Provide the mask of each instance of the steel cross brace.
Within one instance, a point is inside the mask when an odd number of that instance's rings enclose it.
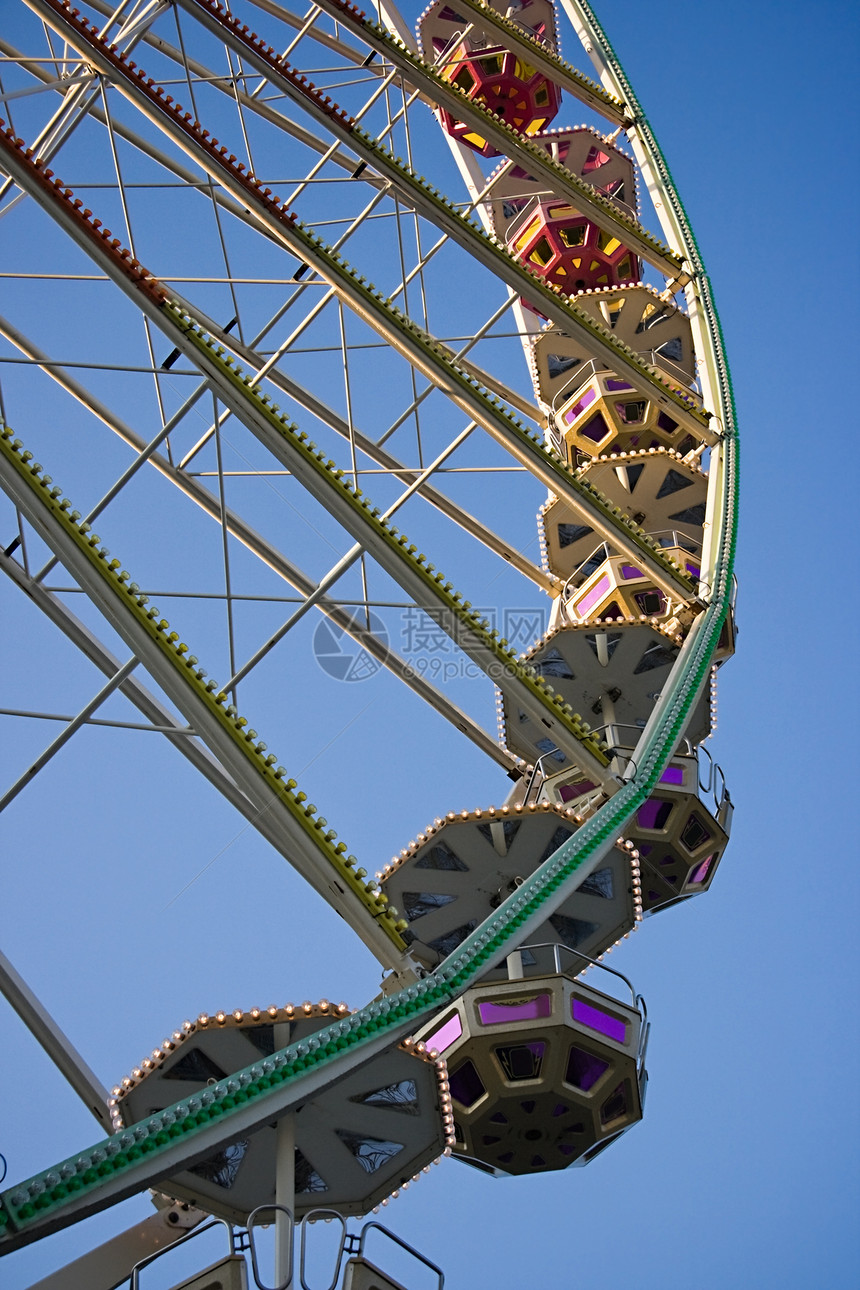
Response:
[[[517,760],[445,694],[420,674],[391,648],[384,645],[373,632],[363,629],[354,616],[324,595],[317,603],[321,611],[445,719],[509,774],[516,768]],[[0,333],[42,368],[58,385],[91,412],[139,455],[147,449],[146,441],[70,374],[54,362],[6,319],[0,316]],[[226,506],[223,517],[228,532],[274,572],[304,597],[316,592],[317,584],[235,511]],[[220,501],[196,479],[156,451],[149,453],[149,462],[162,476],[219,524],[222,516]],[[41,587],[31,578],[24,588],[32,598]],[[155,725],[162,725],[160,717],[149,717]],[[20,567],[7,561],[6,569]],[[46,604],[39,599],[40,608],[46,609]],[[288,381],[284,388],[292,393]],[[440,494],[440,503],[448,501]]]
[[[477,977],[502,961],[514,936],[520,942],[556,909],[601,862],[615,844],[616,831],[591,821],[582,828],[592,834],[581,858],[574,855],[578,837],[569,840],[543,864],[530,881],[536,892],[535,909],[527,918],[514,912],[520,897],[515,893],[469,937],[470,948],[457,950],[433,974],[387,998],[371,1002],[355,1014],[219,1082],[202,1095],[203,1114],[182,1101],[32,1179],[7,1189],[2,1198],[6,1232],[0,1227],[0,1253],[11,1251],[104,1209],[185,1169],[240,1137],[246,1136],[309,1100],[372,1057],[394,1046],[471,985]],[[80,1189],[67,1188],[62,1199],[51,1199],[45,1213],[20,1220],[15,1216],[39,1207],[40,1197],[55,1191],[60,1179],[80,1178]],[[629,784],[625,795],[636,805],[636,790]],[[136,1146],[138,1142],[150,1146],[148,1153]],[[31,1196],[35,1204],[16,1200]],[[561,881],[552,875],[564,869]],[[600,814],[613,810],[611,801]]]
[[[358,299],[350,280],[320,241],[311,249],[280,219],[274,219],[270,210],[232,165],[206,144],[196,128],[146,89],[128,67],[92,36],[82,33],[59,0],[24,0],[117,86],[148,118],[237,199],[254,204],[262,226],[303,261],[311,264],[357,314],[442,389],[440,365],[424,348],[419,356],[385,314],[391,310],[380,301]],[[717,437],[671,388],[664,384],[603,329],[598,327],[562,296],[550,290],[497,243],[464,218],[361,130],[350,126],[344,136],[359,156],[365,151],[373,166],[391,169],[391,182],[407,186],[407,200],[513,288],[536,300],[551,319],[566,330],[576,332],[607,365],[638,388],[646,388],[657,402],[671,408],[673,417],[708,443]],[[271,82],[336,133],[344,130],[335,108],[324,109],[315,90],[304,90],[269,58],[264,58],[249,39],[235,43],[245,57],[263,67]],[[673,580],[660,560],[650,560],[649,570],[670,594],[684,594],[683,581]],[[476,420],[511,452],[510,432],[500,431],[490,409]],[[577,512],[583,513],[583,501],[569,481],[554,479],[548,486],[563,493]],[[541,478],[536,461],[529,468]],[[639,558],[649,561],[648,553],[640,550]],[[623,551],[624,534],[616,535]]]
[[[271,60],[260,56],[254,45],[209,8],[204,0],[176,0],[182,7],[265,77],[343,143],[357,152],[361,159],[402,189],[408,202],[441,226],[442,212],[434,213],[410,174],[402,166],[392,165],[395,160],[382,146],[370,147],[363,132],[340,121],[333,113],[325,111],[305,94],[287,76],[279,75]],[[565,171],[564,179],[555,174],[553,192],[575,202],[577,209],[590,216],[667,276],[674,279],[680,274],[682,262],[665,249],[661,250],[637,222],[626,216],[597,194],[592,185]],[[515,150],[506,134],[504,152],[512,155]],[[460,238],[461,234],[446,229],[450,235]],[[535,159],[530,156],[529,163],[533,171]],[[484,111],[491,122],[496,119]]]
[[[621,239],[680,286],[689,276],[685,260],[676,252],[665,246],[634,220],[624,215],[599,195],[593,187],[556,163],[544,152],[441,76],[436,70],[372,20],[364,17],[352,5],[335,0],[319,0],[321,8],[400,69],[407,83],[424,91],[433,103],[445,108],[456,118],[470,124],[504,156],[516,161],[530,175],[546,184],[548,191],[567,200],[578,209],[588,211]],[[184,5],[203,6],[207,0],[178,0]],[[543,57],[553,57],[545,51]]]
[[[476,630],[468,613],[459,611],[451,597],[418,566],[404,546],[372,524],[369,506],[359,506],[338,487],[334,472],[320,468],[315,458],[304,450],[297,436],[285,432],[280,420],[272,416],[246,378],[238,379],[195,332],[190,320],[178,326],[178,311],[158,304],[149,288],[142,290],[119,267],[111,248],[85,233],[82,219],[55,190],[37,181],[23,156],[0,133],[0,142],[7,165],[18,181],[168,337],[172,345],[191,358],[209,380],[218,397],[295,476],[366,549],[423,609],[441,614],[439,621],[468,656],[493,678],[512,701],[547,728],[557,745],[594,780],[611,791],[616,782],[604,763],[588,749],[558,705],[546,702],[546,685],[528,681],[522,667],[489,642],[486,631]]]
[[[170,662],[159,642],[128,609],[115,587],[72,538],[67,528],[2,453],[0,457],[0,485],[168,696],[225,769],[235,785],[261,817],[267,817],[266,829],[281,831],[279,850],[320,895],[342,915],[383,965],[396,970],[402,966],[404,945],[400,937],[392,938],[331,863],[326,850],[319,845],[313,830],[303,826],[279,793],[274,790],[237,739],[232,736],[180,670]]]

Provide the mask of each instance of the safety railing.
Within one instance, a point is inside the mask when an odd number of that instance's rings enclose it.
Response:
[[[233,1254],[235,1250],[234,1227],[224,1219],[214,1218],[209,1221],[187,1232],[169,1245],[138,1261],[131,1270],[129,1282],[129,1290],[139,1290],[141,1272],[161,1258],[173,1252],[179,1247],[220,1226],[226,1230],[228,1236],[229,1246],[228,1254]]]
[[[722,768],[713,758],[704,743],[694,746],[684,737],[673,757],[672,761],[683,760],[691,762],[690,786],[695,785],[699,801],[717,817],[733,807]],[[640,727],[631,723],[608,722],[594,728],[610,745],[610,751],[620,764],[622,771],[635,769],[634,757],[635,745],[642,732]],[[530,772],[523,797],[523,803],[539,801],[545,782],[559,773],[551,752],[538,758]],[[579,814],[591,814],[606,798],[599,786],[590,791],[584,792],[577,804]],[[621,742],[625,731],[630,742]],[[616,735],[616,742],[612,742],[612,735]],[[655,787],[659,788],[661,781]]]
[[[541,942],[524,945],[517,951],[520,961],[518,965],[523,977],[545,975],[548,963],[552,964],[553,971],[572,980],[589,970],[595,969],[620,980],[628,990],[632,1007],[640,1014],[640,1025],[636,1059],[640,1083],[644,1074],[644,1064],[650,1032],[650,1028],[644,996],[637,992],[629,978],[618,970],[577,950],[556,942]],[[570,963],[565,967],[564,959],[569,959]],[[601,977],[601,988],[606,982]]]
[[[444,1287],[444,1275],[441,1269],[411,1244],[382,1224],[370,1219],[356,1232],[349,1232],[346,1218],[337,1210],[325,1207],[309,1210],[300,1221],[283,1205],[268,1204],[256,1208],[249,1216],[246,1228],[237,1227],[223,1219],[215,1218],[189,1231],[169,1245],[139,1260],[132,1269],[128,1283],[129,1290],[141,1290],[141,1272],[192,1240],[220,1226],[226,1230],[228,1238],[227,1260],[251,1253],[250,1273],[256,1290],[288,1290],[296,1281],[296,1252],[298,1252],[298,1283],[302,1290],[336,1290],[349,1261],[365,1258],[370,1233],[378,1233],[436,1276],[437,1290]],[[270,1227],[273,1221],[285,1222],[287,1243],[287,1275],[272,1287],[265,1281],[261,1269],[263,1252],[256,1240],[257,1229]],[[326,1269],[325,1280],[310,1276],[308,1268],[309,1233],[320,1223],[338,1223],[340,1233],[333,1259]]]

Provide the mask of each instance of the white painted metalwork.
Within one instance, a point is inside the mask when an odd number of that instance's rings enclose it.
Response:
[[[507,535],[510,501],[489,507],[484,490],[512,483],[533,500],[535,484],[552,489],[582,522],[697,615],[672,674],[687,675],[722,604],[720,580],[726,534],[725,395],[704,291],[652,145],[587,5],[561,0],[609,95],[589,86],[553,54],[537,51],[481,0],[464,0],[470,29],[491,31],[627,134],[669,246],[663,247],[574,176],[566,178],[416,59],[417,42],[388,2],[378,12],[397,42],[333,0],[290,15],[272,0],[254,0],[265,18],[283,19],[292,32],[284,55],[317,76],[316,58],[334,60],[320,78],[331,93],[349,98],[349,120],[301,87],[268,52],[200,0],[112,8],[97,0],[89,8],[108,17],[109,47],[52,0],[23,0],[64,41],[63,74],[19,60],[37,83],[1,96],[4,111],[62,94],[61,104],[32,139],[35,158],[5,145],[9,178],[0,190],[3,217],[34,203],[96,267],[79,277],[140,310],[145,358],[125,366],[89,357],[95,381],[117,370],[150,379],[157,416],[144,435],[129,424],[127,406],[116,407],[71,375],[73,365],[27,337],[15,321],[0,321],[0,332],[32,370],[40,372],[119,437],[135,455],[89,505],[85,524],[135,506],[136,489],[154,472],[214,521],[219,591],[212,594],[226,610],[220,652],[228,677],[213,691],[234,708],[276,656],[283,659],[313,609],[511,774],[526,769],[479,722],[377,638],[370,612],[394,603],[384,579],[394,579],[413,605],[431,617],[447,603],[402,535],[396,550],[389,519],[400,510],[431,541],[440,521],[468,545],[460,568],[491,559],[506,583],[555,594],[559,584]],[[277,1123],[276,1205],[295,1211],[295,1114],[308,1099],[406,1037],[440,1005],[421,994],[421,970],[384,910],[323,866],[311,832],[244,752],[203,693],[192,693],[142,619],[127,611],[57,510],[42,505],[17,463],[3,458],[0,479],[13,504],[16,528],[0,567],[109,680],[0,800],[1,812],[115,691],[123,694],[239,809],[353,928],[387,970],[386,997],[420,1002],[405,1018],[376,1001],[367,1008],[368,1034],[329,1028],[327,1062],[272,1086],[260,1101],[229,1105],[229,1139]],[[711,425],[667,387],[660,374],[561,298],[543,295],[511,256],[467,220],[474,213],[487,229],[491,184],[468,148],[451,147],[469,198],[453,207],[422,181],[415,113],[432,102],[460,109],[522,165],[628,242],[656,271],[666,299],[686,291]],[[528,352],[539,305],[551,322],[589,341],[596,359],[666,403],[711,455],[704,565],[696,596],[688,576],[535,441],[542,415],[519,377],[493,361],[503,319]],[[683,699],[667,684],[623,775],[604,749],[513,666],[501,670],[490,634],[460,618],[452,635],[468,660],[496,680],[510,707],[545,727],[557,750],[588,775],[602,802],[620,792],[631,811],[644,793],[640,766],[657,775],[673,749],[660,732]],[[616,823],[553,893],[543,889],[545,865],[530,880],[537,904],[512,895],[463,941],[461,961],[440,953],[439,989],[452,995],[507,959],[512,980],[524,971],[508,920],[516,913],[520,940],[540,927],[615,845]],[[126,266],[162,253],[135,207],[137,166],[161,168],[198,198],[213,226],[210,272],[172,278],[167,261],[152,263],[148,294]],[[166,1142],[39,1221],[45,1234],[203,1160],[227,1141],[225,1124],[212,1119],[185,1141]],[[310,493],[318,526],[309,573],[294,563],[291,535],[275,539],[227,502],[234,480],[271,481],[275,476]],[[106,243],[42,179],[48,162],[64,169],[75,135],[96,125],[106,131],[105,187],[85,197],[95,207],[108,195],[126,255]],[[4,992],[91,1109],[105,1091],[13,969],[1,960]],[[247,603],[234,544],[296,590],[286,620],[239,647],[238,607]],[[342,457],[326,478],[276,426],[255,394],[286,399]],[[59,563],[134,653],[124,666],[71,611],[50,579]],[[392,398],[379,377],[379,424],[358,409],[364,350],[404,380]],[[461,272],[465,291],[487,296],[465,342],[449,337],[460,327],[438,321]],[[131,53],[173,73],[165,82],[191,110],[183,121],[127,67]],[[272,164],[273,142],[291,154],[278,211],[246,177]],[[193,56],[194,37],[201,26],[223,43],[229,76]],[[211,110],[244,160],[218,155],[196,127]],[[347,478],[352,494],[381,485],[376,529],[333,481]],[[129,1256],[132,1236],[78,1271],[93,1283]],[[343,259],[347,252],[377,273],[384,243],[387,292],[371,293]],[[285,1287],[293,1265],[292,1225],[278,1224],[276,1278]],[[285,1033],[275,1034],[275,1071],[308,1054]],[[343,368],[343,394],[318,374],[312,364],[333,352]],[[242,271],[242,233],[275,273]],[[255,284],[278,296],[274,314],[250,305],[242,290]],[[175,408],[178,357],[201,378]],[[605,729],[616,739],[616,701],[606,688],[597,695]],[[188,725],[131,674],[140,662]],[[34,570],[27,548],[33,534],[53,553]],[[250,464],[235,469],[234,429]],[[62,719],[55,713],[6,707],[36,719]],[[214,316],[226,296],[233,316],[226,325]],[[282,218],[293,204],[308,228]],[[527,419],[521,435],[512,431],[516,411]],[[456,486],[462,477],[471,488],[468,504]],[[13,1244],[29,1239],[23,1225],[12,1233]],[[289,98],[289,114],[267,101]]]

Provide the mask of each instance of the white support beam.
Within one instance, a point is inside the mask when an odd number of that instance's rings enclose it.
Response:
[[[491,34],[494,43],[501,45],[519,55],[524,62],[542,72],[549,80],[584,104],[616,125],[625,125],[628,117],[624,102],[619,96],[601,89],[540,42],[525,35],[509,17],[493,8],[483,0],[462,0],[461,6],[477,29]]]
[[[101,89],[96,76],[88,71],[86,78],[72,83],[66,82],[60,91],[62,102],[47,124],[39,133],[34,143],[38,155],[46,161],[51,159],[65,141],[86,116],[100,94]],[[167,0],[155,0],[130,22],[122,23],[112,42],[129,54],[145,34],[148,27],[167,6]],[[11,177],[0,186],[0,198],[4,195],[11,183]],[[0,213],[5,215],[19,199],[14,197]],[[114,25],[113,16],[103,30],[107,31]]]
[[[173,1140],[168,1139],[155,1151],[143,1154],[80,1191],[68,1194],[45,1214],[19,1227],[14,1219],[0,1238],[0,1252],[12,1251],[103,1210],[204,1160],[228,1143],[251,1134],[311,1100],[324,1089],[341,1080],[369,1060],[402,1041],[454,995],[441,968],[428,976],[423,984],[431,992],[438,982],[441,999],[421,998],[422,986],[414,986],[396,996],[373,1002],[342,1024],[348,1028],[358,1026],[361,1039],[285,1079],[273,1081],[261,1096],[222,1108],[222,1113]],[[471,950],[464,948],[481,936],[483,928],[508,916],[518,899],[516,891],[452,956],[469,964],[461,990],[473,982],[478,972],[485,973],[506,959],[513,938],[526,939],[603,861],[616,842],[611,833],[595,846],[588,858],[550,890],[543,889],[539,907],[521,923],[510,924],[498,947],[478,965],[471,961]],[[283,1065],[298,1058],[305,1047],[301,1042],[274,1054],[268,1067],[278,1073]],[[559,856],[573,849],[576,839],[570,839],[528,881],[537,889]],[[390,1011],[411,992],[418,997],[412,1011],[402,1018]],[[249,1077],[260,1078],[251,1072],[264,1069],[259,1062],[246,1072]],[[186,1104],[177,1103],[181,1118],[189,1113]],[[15,1205],[15,1186],[5,1192]],[[213,1099],[225,1096],[215,1089]],[[230,1077],[242,1079],[242,1071]]]
[[[47,1054],[90,1112],[107,1132],[111,1132],[111,1119],[108,1105],[109,1093],[45,1007],[6,957],[0,951],[0,990],[30,1032]]]
[[[319,610],[463,735],[509,774],[514,772],[517,760],[454,702],[370,631],[363,628],[355,616],[324,595],[318,602]],[[0,333],[40,366],[43,371],[139,454],[146,448],[145,440],[62,367],[50,361],[47,355],[7,320],[0,316]],[[223,518],[227,531],[303,597],[315,593],[317,584],[233,510],[225,507]],[[37,594],[39,585],[0,552],[0,565],[51,618],[109,675],[109,668],[119,664],[105,651],[105,666],[85,647],[86,635],[74,635],[82,627],[59,601],[45,600]],[[159,473],[217,523],[223,521],[219,499],[156,451],[148,459]],[[223,771],[213,762],[196,766],[240,810],[253,820],[257,814],[231,781],[224,782]],[[193,761],[198,751],[207,760],[210,755],[195,742],[182,735],[173,744]],[[157,725],[173,722],[168,712],[159,705],[144,709],[135,697],[132,701]],[[269,840],[281,852],[284,841],[277,832]],[[121,691],[131,698],[132,690],[124,684]],[[70,632],[64,612],[76,627]]]
[[[175,1244],[209,1216],[202,1210],[175,1202],[93,1249],[64,1267],[33,1284],[28,1290],[115,1290],[127,1283],[132,1269],[143,1260]]]
[[[718,518],[726,484],[726,462],[723,417],[728,415],[724,363],[718,351],[717,321],[710,299],[710,289],[682,207],[656,141],[617,60],[588,4],[577,0],[561,0],[562,6],[605,87],[625,102],[630,121],[626,133],[664,234],[673,244],[682,248],[695,271],[685,289],[700,383],[709,407],[723,412],[712,414],[721,434],[711,454],[708,497],[704,527],[701,576],[702,593],[711,597],[723,534],[723,522]]]
[[[99,1180],[97,1184],[69,1195],[63,1204],[51,1213],[19,1230],[8,1226],[0,1236],[0,1255],[20,1248],[150,1188],[158,1189],[159,1184],[219,1151],[226,1145],[276,1122],[285,1114],[312,1100],[316,1095],[388,1049],[392,1049],[415,1029],[419,1022],[413,1015],[379,1030],[327,1061],[302,1072],[300,1076],[277,1084],[264,1095],[244,1104],[236,1105],[219,1117],[150,1154],[145,1154],[130,1166]],[[426,1008],[424,1014],[429,1016],[433,1008]]]
[[[353,441],[357,449],[405,484],[414,484],[421,472],[406,466],[385,447],[360,431],[317,396],[288,375],[262,359],[252,347],[225,333],[212,320],[201,319],[209,332],[301,406],[347,441]],[[549,595],[556,591],[558,580],[543,571],[502,537],[427,481],[417,487],[417,494]]]
[[[286,248],[317,271],[353,311],[539,479],[588,521],[598,534],[647,570],[661,589],[674,598],[689,596],[686,578],[652,546],[635,537],[630,526],[618,522],[611,511],[592,504],[588,488],[575,480],[570,471],[528,435],[514,433],[510,418],[463,376],[438,342],[413,327],[405,327],[389,305],[361,287],[345,263],[270,206],[263,195],[201,138],[195,127],[161,103],[111,52],[82,33],[56,0],[24,0],[28,5],[43,16],[75,47],[84,52],[148,118],[200,164],[235,197],[256,207],[261,221]],[[495,263],[500,251],[450,209],[445,220],[458,228],[466,246],[516,288],[529,292],[534,279],[511,257],[501,253],[501,265]],[[638,389],[650,383],[611,336],[588,324],[590,348]],[[710,437],[700,421],[678,406],[678,397],[655,381],[653,397],[670,408],[678,423],[691,424],[700,437]],[[29,181],[18,157],[5,153],[17,179],[52,216],[58,217],[56,203]],[[570,328],[571,309],[551,292],[542,302],[551,318]],[[59,222],[92,256],[93,246],[65,211],[59,210]],[[273,74],[273,79],[295,88],[286,78]],[[198,8],[197,0],[183,0]]]
[[[700,416],[694,414],[680,396],[614,340],[610,333],[596,327],[565,297],[549,289],[504,249],[479,233],[462,216],[353,123],[326,105],[273,59],[261,53],[258,46],[196,0],[178,0],[282,92],[394,186],[409,203],[515,291],[536,302],[544,313],[562,328],[586,338],[591,350],[615,371],[669,410],[676,421],[709,443],[715,438]],[[26,4],[47,21],[123,93],[150,120],[236,199],[248,202],[249,188],[232,168],[201,141],[195,129],[146,91],[140,80],[95,37],[82,33],[58,0],[25,0]],[[342,275],[333,275],[324,247],[314,256],[281,220],[277,220],[250,194],[264,227],[303,261],[308,261],[362,319],[414,363],[403,347],[403,337],[386,325],[379,309],[359,300]],[[537,174],[556,165],[538,148],[521,161]],[[557,166],[546,180],[562,190],[574,178]],[[600,219],[609,229],[615,217],[613,205],[600,198]],[[518,150],[517,135],[499,141],[513,156]],[[630,227],[620,234],[630,240]]]
[[[290,862],[306,880],[351,926],[384,967],[397,971],[403,968],[404,954],[331,861],[321,836],[304,826],[277,789],[264,774],[203,695],[171,661],[157,639],[132,612],[113,585],[94,564],[68,530],[23,480],[4,454],[0,455],[0,485],[152,676],[229,773],[233,781],[259,812],[270,817],[271,827],[280,829]]]
[[[156,146],[149,140],[120,121],[112,121],[113,132],[128,142],[136,149],[192,188],[199,183],[199,175]],[[58,88],[51,75],[37,64],[26,61],[24,54],[0,35],[0,53],[24,66],[29,74],[42,82],[45,88]],[[247,209],[216,188],[211,195],[219,206],[269,239],[268,232],[260,228],[258,221]],[[94,102],[89,106],[88,115],[103,125],[107,124],[104,111]],[[218,83],[213,78],[213,83],[218,88]],[[59,82],[60,89],[66,82]]]
[[[640,225],[598,194],[592,186],[554,163],[537,147],[527,151],[515,135],[498,125],[495,118],[440,79],[434,70],[423,65],[422,89],[428,77],[438,96],[452,95],[457,99],[452,110],[465,117],[476,116],[475,127],[491,135],[499,151],[516,159],[560,197],[566,196],[577,208],[594,219],[669,278],[674,280],[684,271],[681,259],[656,242]],[[441,226],[447,212],[433,203],[422,203],[420,190],[398,166],[388,166],[379,149],[368,150],[363,145],[363,136],[348,119],[341,121],[335,113],[324,111],[285,74],[289,69],[260,56],[253,43],[208,8],[204,0],[177,0],[178,4],[252,66],[342,143],[358,152],[362,159],[395,185],[409,204]],[[450,236],[461,237],[462,233],[446,228]],[[455,222],[462,226],[462,220],[455,216]]]
[[[307,29],[306,36],[359,68],[365,66],[367,59],[366,49],[350,45],[334,36],[323,31],[314,23]],[[255,7],[275,18],[297,31],[306,26],[306,19],[288,11],[280,0],[249,0]],[[373,65],[372,74],[382,77],[386,71],[379,65]],[[90,0],[96,7],[107,6],[104,0]]]
[[[0,798],[0,813],[32,782],[35,777],[87,721],[94,712],[117,690],[137,665],[137,659],[133,658],[117,668],[98,692],[69,722],[50,744]]]
[[[653,144],[637,104],[628,102],[627,87],[615,70],[610,50],[604,45],[602,33],[586,5],[576,0],[559,0],[603,84],[614,95],[626,103],[627,119],[625,132],[644,180],[664,236],[674,245],[683,248],[682,253],[688,257],[693,249],[687,245],[689,240],[657,165]],[[712,342],[695,282],[690,282],[685,290],[694,338],[695,353],[700,362],[699,375],[705,400],[710,408],[717,409],[720,405],[720,393],[708,355],[712,348]]]
[[[686,266],[681,256],[655,239],[647,230],[598,195],[592,186],[552,161],[549,155],[500,121],[496,116],[441,77],[437,71],[406,46],[347,5],[341,6],[338,0],[319,0],[320,6],[375,50],[399,68],[408,86],[421,90],[434,103],[445,108],[457,119],[467,122],[501,154],[514,160],[558,197],[564,197],[579,210],[591,214],[603,226],[671,279],[685,278]],[[201,14],[205,11],[200,0],[177,0],[180,4]]]
[[[179,326],[179,311],[161,301],[157,290],[140,290],[140,276],[129,275],[122,257],[100,237],[91,235],[85,222],[68,200],[43,181],[32,163],[0,133],[0,144],[7,167],[52,217],[168,337],[172,344],[195,362],[221,400],[285,467],[307,488],[401,586],[416,604],[433,615],[477,666],[490,675],[509,700],[544,726],[558,747],[595,782],[612,792],[617,782],[604,763],[587,745],[594,742],[585,731],[579,732],[579,721],[548,696],[545,684],[530,679],[523,667],[509,658],[467,614],[454,606],[451,596],[419,566],[405,547],[374,522],[366,503],[356,507],[355,498],[340,487],[336,475],[275,418],[251,388],[249,377],[239,381],[187,322]],[[440,363],[455,402],[465,411],[474,410],[484,425],[496,410],[470,383],[460,380],[456,371]],[[557,471],[567,480],[567,471],[524,433],[518,448],[523,458],[537,457],[550,480]],[[412,341],[410,330],[399,333],[393,315],[391,335],[405,334]],[[191,717],[190,722],[208,742],[205,730]],[[654,559],[664,580],[668,578],[664,566]],[[304,252],[311,259],[313,243],[308,241]],[[640,564],[644,557],[635,543]],[[579,493],[572,487],[571,493],[579,501]],[[280,222],[272,215],[273,227]]]

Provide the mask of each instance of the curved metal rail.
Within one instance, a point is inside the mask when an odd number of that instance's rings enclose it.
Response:
[[[651,792],[682,735],[685,720],[708,677],[720,632],[731,604],[738,501],[737,434],[732,390],[718,319],[704,265],[665,160],[618,61],[588,4],[561,0],[599,69],[606,88],[624,104],[630,137],[667,232],[694,270],[686,291],[710,397],[723,427],[712,454],[703,579],[712,589],[710,602],[694,623],[635,752],[632,772],[619,791],[525,882],[430,975],[394,994],[373,1002],[356,1013],[212,1086],[202,1097],[203,1108],[193,1114],[183,1101],[10,1189],[0,1196],[0,1251],[12,1249],[134,1193],[173,1170],[201,1158],[228,1137],[250,1131],[334,1081],[357,1061],[392,1045],[504,958],[514,937],[521,943],[601,861],[630,817]]]

